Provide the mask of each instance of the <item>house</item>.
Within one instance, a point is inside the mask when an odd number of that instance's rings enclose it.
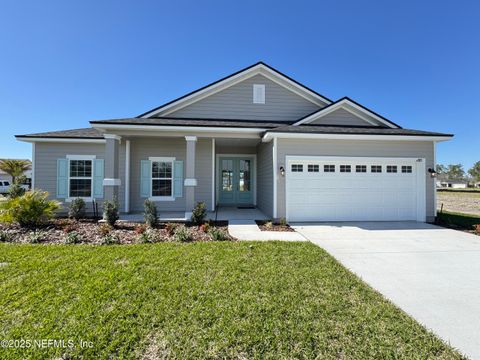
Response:
[[[8,181],[11,185],[12,181],[12,177],[7,173],[1,170],[0,171],[0,181]],[[30,168],[29,170],[25,171],[23,175],[26,177],[25,185],[30,185],[31,184],[32,172]],[[20,159],[26,161],[30,164],[30,160],[26,159]]]
[[[461,189],[465,189],[468,187],[469,183],[468,181],[462,180],[437,180],[437,188],[444,188]]]
[[[188,218],[196,202],[203,201],[211,211],[218,206],[255,206],[271,218],[285,218],[289,221],[368,221],[406,220],[429,221],[435,217],[435,183],[431,173],[435,167],[435,143],[450,139],[453,135],[427,131],[406,129],[347,97],[334,101],[303,85],[266,64],[260,62],[133,118],[90,121],[90,128],[48,132],[16,136],[18,140],[33,143],[33,186],[50,192],[52,197],[67,203],[77,197],[100,200],[117,198],[124,213],[142,212],[144,199],[154,200],[160,211],[181,211]]]

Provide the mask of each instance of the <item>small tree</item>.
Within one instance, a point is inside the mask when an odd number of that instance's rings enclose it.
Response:
[[[158,217],[157,210],[156,206],[154,202],[147,199],[144,203],[144,219],[146,224],[150,227],[155,227],[158,221]]]
[[[15,180],[8,190],[8,197],[10,198],[14,198],[19,197],[25,194],[26,191],[22,186],[26,179],[25,175],[21,175],[15,178]]]
[[[71,203],[69,207],[69,211],[68,213],[69,217],[78,220],[85,217],[86,210],[86,206],[85,201],[81,198],[75,198]]]
[[[12,183],[15,183],[16,178],[22,175],[26,171],[30,169],[30,162],[26,160],[10,159],[2,159],[4,160],[0,160],[0,170],[1,170],[8,174],[12,177]]]
[[[197,202],[192,212],[191,221],[196,225],[201,225],[204,221],[207,214],[206,206],[204,202]]]
[[[119,208],[118,202],[116,198],[115,197],[112,201],[108,201],[108,200],[104,201],[103,206],[103,218],[107,223],[108,224],[113,227],[118,219],[119,219],[119,212],[118,208]]]
[[[471,176],[474,181],[480,181],[480,161],[477,161],[468,171],[469,175]]]

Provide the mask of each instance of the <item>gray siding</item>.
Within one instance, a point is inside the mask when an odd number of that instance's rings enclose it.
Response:
[[[138,212],[143,211],[143,205],[145,198],[140,197],[140,168],[141,160],[146,160],[150,157],[174,157],[178,160],[186,161],[186,142],[184,138],[133,138],[131,142],[130,206],[131,212]],[[210,139],[198,139],[196,146],[196,176],[198,185],[195,190],[195,201],[205,201],[208,208],[211,208],[211,201],[212,171],[211,156],[212,148]],[[166,211],[185,211],[185,190],[182,197],[174,200],[176,201],[160,201],[156,203],[159,212]]]
[[[434,147],[433,142],[425,141],[369,141],[359,140],[355,141],[345,140],[310,140],[278,139],[277,168],[281,166],[285,166],[287,155],[333,156],[395,157],[405,157],[426,158],[426,169],[430,168],[434,168]],[[426,175],[426,211],[427,221],[432,221],[435,213],[434,202],[434,179]],[[285,200],[285,177],[279,177],[277,192],[278,210],[278,217],[286,217]]]
[[[338,109],[326,115],[315,121],[311,122],[311,124],[320,124],[337,125],[360,126],[373,126],[370,123],[356,116],[348,111],[344,109]]]
[[[273,217],[273,141],[268,143],[262,143],[257,146],[257,207],[261,210],[269,217]]]
[[[234,146],[217,146],[216,149],[216,153],[219,154],[256,154],[256,148],[251,146],[238,146],[232,145]]]
[[[227,119],[241,119],[264,120],[293,121],[313,112],[321,108],[318,106],[261,75],[256,75],[237,84],[167,115],[174,117],[214,118]],[[265,84],[265,104],[253,104],[253,84]]]

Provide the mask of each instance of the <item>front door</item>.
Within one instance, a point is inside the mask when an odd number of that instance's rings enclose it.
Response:
[[[254,185],[253,168],[253,157],[220,157],[219,160],[219,204],[253,204]]]

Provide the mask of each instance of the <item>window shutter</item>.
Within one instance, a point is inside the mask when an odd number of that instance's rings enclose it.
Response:
[[[183,195],[183,161],[174,161],[174,173],[173,190],[173,194],[175,198],[184,196]]]
[[[140,195],[142,198],[146,198],[150,197],[151,191],[151,170],[152,166],[150,160],[141,160],[141,169],[140,190]]]
[[[96,198],[103,198],[103,190],[104,168],[104,160],[102,159],[95,159],[94,162],[93,183],[93,197]]]
[[[57,159],[57,181],[56,198],[64,198],[64,199],[68,197],[68,159]]]

